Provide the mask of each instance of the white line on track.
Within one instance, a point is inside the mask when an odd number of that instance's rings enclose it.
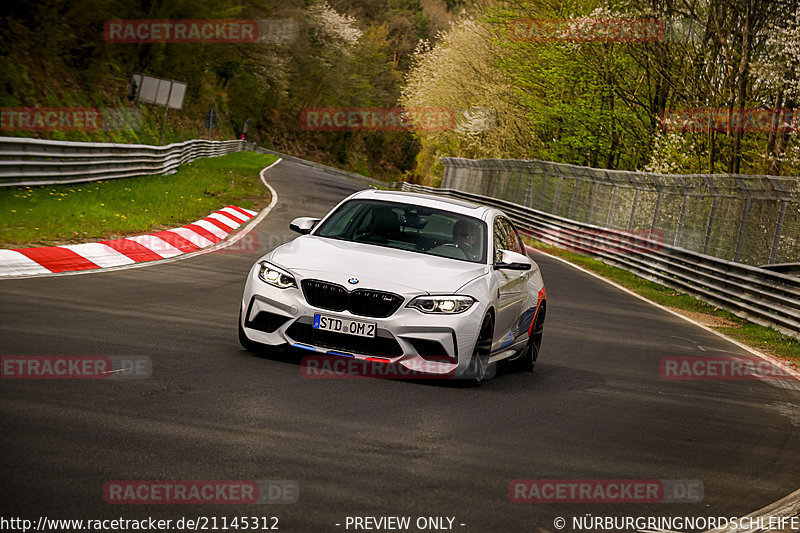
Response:
[[[178,261],[199,255],[213,252],[231,246],[246,236],[260,222],[265,218],[277,203],[278,195],[265,179],[265,172],[281,162],[280,158],[259,172],[260,179],[271,194],[271,202],[233,236],[207,248],[167,259],[98,269],[58,273],[51,273],[9,277],[0,279],[16,279],[32,277],[44,277],[88,274],[144,267]],[[800,374],[781,362],[735,340],[688,317],[650,300],[608,279],[559,257],[534,249],[538,253],[543,253],[576,269],[605,282],[637,298],[691,323],[700,328],[717,336],[762,359],[778,366],[798,380],[798,382],[783,382],[791,385],[792,390],[800,390]],[[748,515],[748,517],[786,517],[800,515],[800,489],[780,500]],[[705,533],[756,533],[757,529],[740,529],[710,530]]]
[[[778,501],[748,515],[746,515],[749,520],[747,522],[749,527],[754,522],[758,523],[759,517],[764,527],[759,526],[744,528],[740,527],[734,528],[720,528],[708,531],[705,533],[751,533],[771,531],[774,533],[778,533],[794,531],[788,527],[779,529],[775,527],[769,527],[769,518],[777,519],[773,525],[780,525],[776,522],[782,517],[796,517],[800,516],[800,490],[797,491]]]
[[[529,250],[547,255],[580,271],[598,279],[622,291],[680,318],[731,343],[757,357],[779,367],[788,374],[794,377],[796,381],[780,380],[772,380],[767,382],[776,386],[800,392],[800,374],[786,364],[755,349],[745,345],[726,335],[658,303],[650,300],[619,284],[562,258],[534,248],[529,248]],[[753,522],[757,522],[757,518],[762,517],[765,523],[771,517],[779,519],[783,517],[787,518],[800,515],[800,488],[784,498],[745,516],[753,518]],[[763,530],[757,527],[745,528],[733,528],[709,530],[704,533],[756,533]]]
[[[800,373],[781,361],[765,354],[701,323],[691,318],[651,300],[617,283],[591,271],[562,258],[534,248],[528,248],[538,253],[543,253],[557,260],[615,287],[616,288],[688,322],[727,341],[763,360],[777,366],[796,379],[798,383],[790,382],[790,386],[784,388],[800,391]],[[779,386],[780,380],[770,380],[769,383]]]

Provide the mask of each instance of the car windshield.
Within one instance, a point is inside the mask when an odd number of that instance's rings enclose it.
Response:
[[[382,246],[471,262],[481,263],[486,261],[486,224],[479,219],[443,210],[409,204],[370,200],[352,200],[343,204],[314,231],[315,236]]]

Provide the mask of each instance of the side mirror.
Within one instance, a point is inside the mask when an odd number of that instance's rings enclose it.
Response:
[[[495,261],[493,266],[495,270],[502,269],[524,271],[532,269],[532,264],[530,260],[527,256],[508,250],[500,250],[500,261]]]
[[[301,234],[305,235],[310,233],[315,226],[321,219],[310,217],[300,217],[291,221],[289,228],[294,231]]]

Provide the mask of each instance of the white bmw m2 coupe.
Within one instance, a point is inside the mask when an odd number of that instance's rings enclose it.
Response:
[[[523,242],[510,220],[500,210],[430,195],[369,189],[347,197],[322,219],[303,217],[293,220],[289,228],[303,235],[265,254],[249,272],[241,304],[238,332],[241,344],[248,352],[286,345],[325,356],[353,358],[402,367],[428,377],[463,378],[478,382],[491,376],[497,362],[505,361],[520,370],[532,370],[538,358],[546,309],[546,294],[539,267],[527,256]]]

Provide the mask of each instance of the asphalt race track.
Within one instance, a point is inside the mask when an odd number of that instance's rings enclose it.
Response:
[[[545,279],[549,303],[542,353],[535,374],[502,373],[479,388],[385,379],[311,380],[302,376],[297,352],[258,357],[243,351],[237,342],[236,321],[246,272],[262,253],[296,236],[287,227],[292,217],[323,214],[347,194],[364,187],[284,160],[265,173],[278,195],[278,203],[256,229],[258,249],[221,251],[143,268],[57,277],[0,280],[0,355],[99,355],[151,357],[154,375],[143,380],[4,380],[0,383],[2,515],[30,518],[146,518],[277,516],[281,532],[344,532],[347,516],[455,517],[453,529],[466,532],[555,531],[554,518],[577,516],[742,516],[800,489],[800,394],[786,383],[747,381],[676,381],[661,379],[659,368],[662,357],[745,355],[737,346],[545,255],[535,254]],[[104,500],[103,485],[111,480],[292,480],[300,487],[299,503],[284,505],[111,505]],[[508,483],[518,479],[636,479],[699,480],[704,486],[703,502],[666,504],[511,503]]]

